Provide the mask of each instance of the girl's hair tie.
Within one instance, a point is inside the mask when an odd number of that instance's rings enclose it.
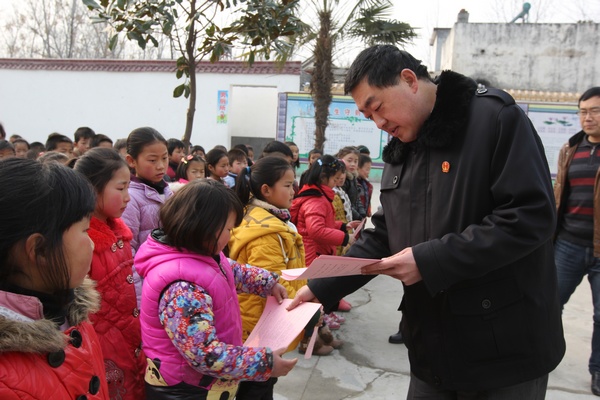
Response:
[[[317,162],[321,167],[323,164],[322,160],[320,159],[318,159]]]
[[[189,155],[188,155],[184,157],[182,157],[181,162],[184,162],[182,163],[187,164],[189,160],[190,160],[195,156],[191,154]]]

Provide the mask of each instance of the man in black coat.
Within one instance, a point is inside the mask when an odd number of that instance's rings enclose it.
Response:
[[[551,180],[541,141],[527,116],[508,94],[499,90],[480,87],[471,79],[447,70],[432,82],[425,66],[408,53],[386,44],[365,49],[353,63],[346,78],[345,91],[351,94],[361,112],[393,137],[382,153],[385,163],[381,185],[381,210],[372,217],[374,228],[364,231],[347,256],[384,260],[363,270],[364,275],[313,280],[299,291],[291,307],[300,302],[318,299],[327,309],[333,307],[339,299],[363,286],[377,274],[388,275],[404,282],[401,329],[409,354],[412,375],[407,399],[518,399],[544,399],[549,374],[562,359],[565,349],[558,298],[552,239],[556,216]]]

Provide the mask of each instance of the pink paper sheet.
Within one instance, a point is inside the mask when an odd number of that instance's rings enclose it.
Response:
[[[272,296],[268,296],[265,308],[258,322],[244,344],[245,346],[258,347],[268,347],[274,350],[282,348],[287,348],[301,332],[309,321],[320,308],[322,304],[310,302],[302,303],[289,312],[286,308],[291,302],[291,299],[284,299],[283,304],[278,304],[276,299]]]
[[[309,268],[286,269],[281,271],[281,277],[286,280],[306,279],[330,277],[337,276],[360,275],[362,267],[374,264],[381,262],[381,260],[375,259],[368,259],[336,256],[322,255],[315,259]]]

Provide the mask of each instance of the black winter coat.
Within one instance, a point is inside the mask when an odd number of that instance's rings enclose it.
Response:
[[[509,95],[496,89],[477,90],[473,80],[447,70],[440,75],[435,107],[413,143],[404,143],[394,138],[383,151],[385,164],[381,185],[382,210],[373,216],[374,229],[364,231],[361,239],[349,250],[348,256],[379,259],[411,247],[423,281],[406,287],[401,306],[403,317],[401,328],[408,349],[412,373],[422,380],[447,390],[483,390],[509,386],[537,378],[553,370],[563,357],[565,349],[558,297],[552,240],[556,219],[551,180],[541,141],[528,118]],[[373,277],[355,276],[309,281],[309,287],[326,308],[331,307],[341,298],[367,283]]]

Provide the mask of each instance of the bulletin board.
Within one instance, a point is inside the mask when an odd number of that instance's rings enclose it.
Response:
[[[527,113],[542,141],[552,178],[556,176],[559,151],[563,144],[567,142],[569,138],[581,130],[580,122],[576,112],[578,108],[576,104],[527,103],[521,102],[516,103]]]
[[[374,165],[384,164],[381,159],[383,148],[388,142],[388,134],[380,129],[370,120],[366,119],[358,109],[350,96],[333,96],[333,100],[329,108],[329,124],[326,130],[326,140],[324,144],[324,150],[325,154],[335,155],[341,147],[364,145],[368,147]],[[309,151],[314,148],[315,138],[314,105],[310,94],[294,93],[279,93],[278,124],[277,140],[284,141],[292,141],[298,145],[301,159],[307,158]]]

